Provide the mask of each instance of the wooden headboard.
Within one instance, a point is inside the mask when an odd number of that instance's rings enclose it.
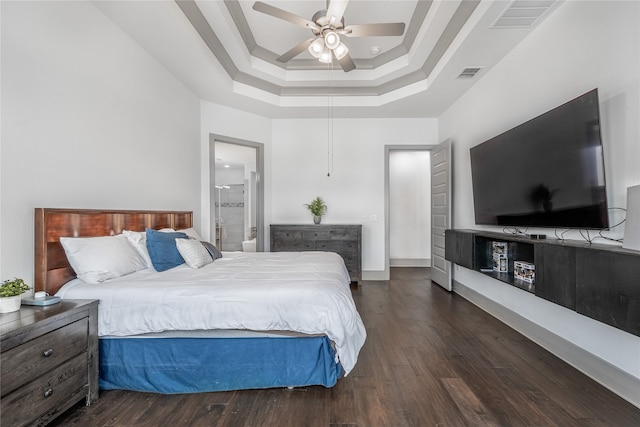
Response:
[[[34,287],[36,291],[44,291],[53,296],[64,284],[76,277],[75,273],[70,266],[60,242],[60,237],[94,237],[120,234],[124,229],[134,231],[144,231],[146,227],[154,229],[168,228],[181,229],[193,227],[193,216],[191,211],[143,211],[121,210],[61,209],[53,208],[35,208],[35,272]]]

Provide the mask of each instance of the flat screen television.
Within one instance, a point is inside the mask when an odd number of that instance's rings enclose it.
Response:
[[[477,224],[522,227],[605,229],[609,227],[605,179],[603,148],[600,127],[598,93],[596,88],[589,92],[478,145],[470,149],[475,220]]]

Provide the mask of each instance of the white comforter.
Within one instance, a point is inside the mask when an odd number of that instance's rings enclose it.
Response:
[[[99,299],[99,336],[126,336],[174,330],[241,329],[261,331],[278,330],[327,335],[335,344],[337,355],[346,375],[352,370],[366,337],[366,331],[354,303],[349,286],[349,277],[342,258],[338,254],[327,252],[256,252],[252,253],[224,252],[223,257],[200,269],[191,269],[186,264],[161,273],[148,269],[98,284],[89,284],[76,279],[62,287],[56,295],[69,299]]]

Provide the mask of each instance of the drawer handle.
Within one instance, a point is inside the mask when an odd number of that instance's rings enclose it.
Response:
[[[52,348],[46,350],[42,352],[43,357],[49,357],[53,355],[54,351],[55,350],[51,349]]]
[[[46,398],[50,397],[53,393],[53,389],[51,388],[47,388],[49,389],[46,389],[43,395]]]

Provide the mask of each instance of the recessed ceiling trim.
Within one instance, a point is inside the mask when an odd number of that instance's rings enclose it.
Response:
[[[403,43],[385,52],[383,52],[372,58],[368,59],[367,64],[371,67],[367,69],[375,69],[383,66],[388,63],[401,57],[408,54],[409,50]],[[362,62],[357,61],[356,64],[360,64]],[[358,67],[360,69],[364,68],[364,63],[362,68]]]
[[[292,96],[352,96],[379,96],[380,94],[376,88],[359,87],[355,88],[351,87],[326,86],[324,87],[315,87],[293,88],[282,88],[280,94],[280,95],[285,97]]]
[[[236,28],[245,44],[246,49],[250,54],[275,66],[290,70],[310,70],[317,69],[321,70],[325,67],[316,60],[306,59],[295,59],[283,64],[275,59],[281,55],[258,45],[246,19],[238,0],[223,0],[228,10]],[[427,1],[417,1],[415,9],[402,42],[382,55],[372,58],[353,58],[357,69],[364,70],[371,70],[383,65],[400,57],[408,52],[431,5],[432,0]]]
[[[328,83],[322,86],[309,86],[308,82],[297,85],[280,85],[239,70],[202,13],[194,0],[174,0],[178,5],[212,53],[219,61],[234,83],[234,92],[247,94],[251,91],[246,88],[252,87],[263,93],[282,98],[294,98],[326,97],[328,93],[337,96],[353,96],[352,101],[386,95],[386,99],[396,99],[389,94],[399,93],[402,88],[424,81],[427,87],[427,79],[478,5],[480,0],[465,0],[460,3],[423,65],[417,70],[397,77],[375,86],[347,86],[343,81],[341,85]],[[248,32],[242,36],[244,43],[255,43],[237,0],[224,0],[230,13],[236,16],[236,25],[245,26]],[[355,60],[359,68],[363,67],[363,62],[372,62],[383,56],[380,67],[389,63],[389,58],[402,57],[407,53],[405,46],[397,46],[398,53],[387,52],[371,60]],[[271,64],[278,65],[275,59],[276,54],[263,48],[256,43],[252,49],[254,57],[263,56],[262,60]],[[317,70],[317,60],[296,60],[292,66],[300,66],[302,70]],[[427,14],[433,2],[419,2],[415,10],[421,16]],[[280,104],[272,98],[271,103]],[[386,53],[390,57],[385,58]]]
[[[480,3],[480,0],[462,1],[456,10],[454,14],[425,62],[422,67],[423,72],[427,77],[431,74],[447,50],[477,7]]]
[[[196,30],[210,50],[216,57],[229,76],[233,79],[239,70],[213,30],[200,10],[193,0],[175,0],[178,6]]]
[[[482,0],[428,76],[424,71],[429,69],[427,59],[462,0],[434,0],[408,53],[389,63],[372,70],[355,70],[351,73],[325,70],[306,70],[292,71],[270,64],[251,55],[244,46],[252,43],[242,39],[223,0],[184,0],[180,2],[155,1],[93,1],[93,5],[146,51],[199,98],[214,105],[203,104],[205,109],[214,111],[223,106],[270,118],[321,117],[326,113],[327,93],[335,87],[348,92],[349,86],[367,87],[366,92],[380,95],[335,96],[336,117],[437,117],[477,81],[482,74],[471,80],[455,79],[464,67],[482,65],[482,73],[494,66],[517,45],[536,31],[544,31],[544,27],[497,31],[490,28],[512,2],[508,0]],[[290,43],[307,35],[304,29],[271,26],[267,19],[249,12],[254,0],[241,0],[232,2],[240,6],[257,41],[253,49],[266,48],[275,52],[286,50]],[[425,4],[431,0],[409,0],[400,2],[369,0],[353,0],[350,6],[354,21],[379,22],[387,20],[409,23],[418,1]],[[305,17],[311,9],[319,9],[326,0],[264,0]],[[394,39],[352,39],[357,57],[370,58],[370,46],[380,43],[383,52],[398,44],[402,37]],[[296,96],[300,86],[309,86],[323,95]],[[193,17],[188,10],[195,3],[203,16]],[[544,18],[560,9],[563,2],[557,2]],[[208,24],[208,32],[195,30]]]
[[[380,94],[387,94],[398,90],[402,88],[427,79],[427,76],[422,69],[421,69],[409,74],[406,74],[387,83],[380,88]]]
[[[350,107],[378,107],[393,102],[422,91],[426,90],[428,84],[426,80],[422,80],[411,85],[403,87],[399,90],[378,96],[372,96],[366,95],[354,96],[350,94],[344,95],[336,93],[325,93],[321,96],[276,96],[267,92],[263,92],[253,86],[248,86],[234,81],[234,92],[274,105],[281,107],[309,108],[326,107],[330,97],[333,108]]]
[[[418,1],[413,14],[405,32],[405,36],[402,44],[403,44],[408,51],[411,47],[414,44],[419,33],[422,25],[426,18],[433,3],[433,0],[429,0],[425,1]]]
[[[276,95],[281,95],[282,87],[264,80],[248,74],[243,72],[239,72],[233,80],[243,84],[256,87],[263,91]]]
[[[254,51],[258,45],[252,33],[249,29],[248,23],[238,1],[224,0],[225,5],[231,16],[242,38],[244,43],[247,48],[248,52],[254,52]]]

